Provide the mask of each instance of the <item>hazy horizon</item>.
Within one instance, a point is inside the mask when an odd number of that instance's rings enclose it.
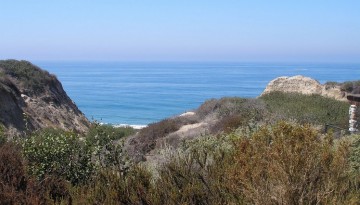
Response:
[[[83,0],[72,1],[46,2],[38,0],[30,0],[23,2],[4,0],[1,4],[0,22],[3,27],[0,40],[0,59],[22,59],[34,61],[95,61],[182,62],[186,61],[195,62],[302,62],[315,63],[319,62],[360,63],[360,2],[355,0],[347,1],[282,1],[278,0],[266,2],[256,0],[249,2],[231,0],[215,1],[200,0],[196,1],[182,0],[167,1],[163,0],[121,1],[109,0],[92,2]]]

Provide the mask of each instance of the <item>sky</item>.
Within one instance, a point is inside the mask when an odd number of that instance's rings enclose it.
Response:
[[[360,0],[219,0],[60,0],[0,0],[0,59],[15,59],[61,61],[87,60],[102,61],[255,61],[340,62],[360,62]]]

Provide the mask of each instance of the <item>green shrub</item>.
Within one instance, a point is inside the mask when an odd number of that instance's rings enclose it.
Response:
[[[130,127],[120,127],[116,128],[110,125],[102,125],[97,123],[93,123],[89,131],[86,136],[86,142],[88,146],[92,148],[93,152],[93,156],[95,157],[95,162],[103,168],[110,168],[122,173],[126,172],[130,168],[131,162],[127,154],[123,149],[124,145],[124,138],[131,135],[135,133],[134,129]]]
[[[70,181],[71,183],[76,184],[86,181],[91,177],[95,167],[91,160],[93,150],[83,141],[79,140],[79,136],[73,133],[54,130],[45,130],[40,132],[35,133],[24,140],[22,145],[23,147],[23,152],[28,162],[28,170],[30,174],[35,176],[39,179],[43,179],[48,175],[53,175]]]
[[[22,144],[24,155],[28,161],[28,167],[29,173],[35,176],[39,179],[44,179],[47,175],[51,175],[66,179],[73,184],[83,183],[91,179],[97,168],[112,168],[118,171],[126,171],[129,167],[129,161],[123,150],[123,143],[115,141],[135,132],[132,128],[114,128],[110,126],[94,124],[86,137],[81,137],[74,133],[67,132],[49,129],[34,133],[27,138],[23,140]]]
[[[95,140],[96,137],[98,138],[96,140],[100,140],[99,145],[104,145],[108,143],[109,141],[118,140],[131,135],[135,134],[135,130],[131,127],[116,127],[109,125],[103,125],[96,122],[94,124],[93,122],[86,136],[88,140]]]

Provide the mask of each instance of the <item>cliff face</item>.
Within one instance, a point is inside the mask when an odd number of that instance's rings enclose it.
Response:
[[[308,95],[313,94],[317,94],[326,97],[332,98],[343,101],[346,101],[346,92],[341,91],[340,85],[334,84],[335,85],[321,84],[315,80],[311,78],[298,75],[299,76],[287,77],[279,77],[271,81],[267,86],[261,95],[261,96],[275,91],[286,92],[294,92]]]
[[[69,97],[63,89],[61,84],[56,77],[26,61],[7,60],[5,61],[0,61],[0,123],[4,125],[10,134],[15,134],[27,130],[33,131],[44,128],[58,128],[80,132],[86,132],[89,126],[89,122],[83,114]]]

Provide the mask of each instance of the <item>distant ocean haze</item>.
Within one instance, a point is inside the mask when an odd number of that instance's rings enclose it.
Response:
[[[35,64],[57,76],[62,83],[66,92],[90,120],[117,125],[123,124],[134,125],[144,125],[158,121],[165,118],[180,114],[198,107],[205,101],[212,98],[231,97],[256,97],[260,95],[270,81],[276,77],[300,75],[311,77],[323,83],[330,81],[341,82],[351,80],[360,80],[360,64],[303,64],[259,63],[220,63],[166,62],[90,62],[36,62]]]

